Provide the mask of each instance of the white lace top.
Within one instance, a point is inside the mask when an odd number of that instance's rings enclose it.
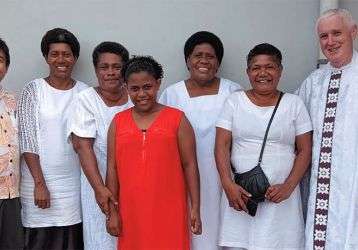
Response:
[[[62,90],[56,89],[51,86],[43,79],[37,79],[27,84],[24,88],[20,98],[18,111],[19,115],[20,145],[21,153],[30,152],[39,155],[41,168],[51,197],[51,207],[47,209],[41,209],[34,205],[34,180],[24,160],[21,164],[21,180],[20,193],[22,201],[22,218],[24,227],[38,227],[61,226],[72,225],[81,222],[80,195],[80,167],[78,158],[71,145],[67,141],[65,130],[67,118],[69,114],[69,107],[74,97],[81,91],[88,87],[83,83],[77,81],[73,88],[66,90]]]

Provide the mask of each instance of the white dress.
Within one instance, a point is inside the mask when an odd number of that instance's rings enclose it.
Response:
[[[73,103],[72,113],[68,121],[66,134],[69,136],[73,133],[79,137],[90,138],[95,138],[93,147],[97,160],[98,168],[104,182],[106,176],[107,152],[107,132],[110,124],[115,114],[132,106],[130,99],[126,104],[119,106],[108,107],[97,93],[94,88],[88,88],[80,93]],[[94,192],[83,171],[81,171],[81,196],[83,223],[84,246],[86,250],[113,250],[117,249],[117,238],[108,234],[106,230],[106,217],[101,211],[96,202]]]
[[[331,170],[327,229],[326,240],[326,250],[358,250],[358,134],[357,126],[358,120],[358,53],[354,51],[351,63],[341,68],[342,72],[338,96],[333,138],[332,147]],[[303,83],[298,92],[300,96],[304,101],[311,115],[314,131],[313,138],[312,161],[312,168],[310,184],[310,192],[308,204],[306,227],[306,249],[313,249],[313,236],[314,216],[319,158],[322,134],[323,117],[326,103],[327,90],[330,79],[331,72],[337,70],[329,64],[319,69],[315,70]]]
[[[174,84],[165,89],[160,98],[161,103],[177,108],[183,111],[193,127],[195,133],[198,164],[200,175],[201,215],[203,231],[202,235],[193,235],[192,246],[192,250],[216,250],[220,249],[217,242],[218,236],[218,230],[220,222],[219,218],[220,202],[222,190],[219,176],[216,167],[214,156],[215,132],[215,122],[227,97],[234,91],[241,89],[240,85],[229,80],[221,78],[220,83],[219,90],[217,95],[209,95],[194,97],[190,97],[184,81]]]
[[[21,153],[28,152],[39,155],[41,167],[50,195],[50,200],[51,204],[50,208],[42,209],[34,205],[34,180],[24,160],[21,163],[21,174],[20,194],[22,205],[22,221],[24,226],[32,228],[42,227],[65,226],[73,225],[81,222],[80,191],[80,166],[78,158],[72,146],[68,144],[65,132],[67,119],[69,115],[69,106],[75,96],[88,86],[78,80],[70,90],[61,90],[53,88],[43,79],[36,79],[25,86],[22,92],[19,102],[19,109],[20,145]]]
[[[301,203],[299,187],[296,188],[288,199],[278,204],[267,201],[259,204],[255,218],[250,216],[244,212],[237,211],[229,207],[226,195],[222,196],[221,212],[222,223],[220,229],[219,244],[223,246],[243,248],[250,250],[296,250],[304,248],[304,226]],[[274,107],[260,107],[253,104],[244,92],[240,91],[232,94],[226,101],[216,125],[232,132],[232,142],[231,161],[237,172],[241,173],[251,170],[257,163],[266,128]],[[295,137],[312,130],[310,119],[307,111],[302,101],[295,95],[286,93],[282,98],[270,128],[261,165],[271,185],[283,183],[292,169],[295,157]]]

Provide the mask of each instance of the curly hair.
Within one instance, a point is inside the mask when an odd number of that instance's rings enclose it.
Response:
[[[121,73],[124,80],[126,82],[131,74],[136,73],[142,72],[146,72],[152,76],[157,80],[163,78],[163,70],[162,65],[157,62],[153,57],[149,56],[133,56],[124,66],[122,69]]]
[[[272,45],[268,43],[257,44],[253,49],[252,48],[249,52],[247,56],[247,67],[249,67],[253,58],[256,56],[261,55],[267,55],[272,56],[273,60],[274,59],[278,66],[282,67],[282,55],[279,49]]]
[[[220,65],[224,54],[224,50],[223,45],[219,37],[212,33],[207,31],[199,31],[190,36],[185,43],[184,49],[184,53],[185,61],[186,63],[189,56],[190,56],[196,46],[200,44],[207,43],[211,45],[215,51],[216,56]]]
[[[129,59],[129,53],[127,49],[122,45],[116,42],[106,41],[105,42],[101,42],[101,43],[97,45],[93,51],[92,55],[92,59],[94,67],[96,67],[98,63],[99,57],[101,54],[106,53],[110,53],[115,54],[121,57],[123,64],[127,63],[127,62]]]
[[[0,50],[3,51],[3,52],[5,56],[5,62],[6,68],[8,68],[10,64],[10,58],[9,49],[6,43],[3,39],[0,38]]]
[[[46,57],[48,56],[50,45],[53,43],[65,43],[69,45],[73,54],[75,58],[79,58],[80,49],[80,45],[76,37],[69,31],[65,29],[61,28],[55,28],[46,32],[42,39],[41,44],[41,51],[43,56]]]

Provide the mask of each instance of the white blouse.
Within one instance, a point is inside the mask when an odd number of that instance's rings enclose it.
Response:
[[[259,204],[255,218],[243,212],[238,212],[229,206],[226,196],[222,196],[222,222],[220,230],[219,244],[223,246],[253,249],[291,250],[304,248],[304,226],[299,187],[296,188],[288,199],[278,204],[268,201]],[[257,165],[261,147],[266,128],[274,107],[260,107],[251,102],[244,91],[233,93],[227,100],[215,126],[231,131],[232,135],[231,163],[239,174],[250,170]],[[298,96],[286,93],[282,98],[269,131],[261,165],[271,185],[283,183],[291,172],[295,158],[295,137],[312,130],[310,118],[302,101]]]
[[[170,86],[164,90],[160,98],[161,103],[180,109],[184,112],[193,127],[195,135],[198,165],[200,176],[201,217],[203,226],[203,231],[202,235],[193,235],[192,240],[192,250],[199,250],[203,249],[208,250],[219,250],[222,248],[217,245],[218,237],[218,232],[220,221],[220,214],[219,214],[222,189],[215,162],[214,155],[215,133],[215,123],[221,111],[223,105],[227,97],[233,92],[241,89],[240,85],[227,79],[220,78],[220,83],[218,93],[214,95],[206,95],[194,97],[189,96],[184,80]]]
[[[65,132],[67,119],[69,115],[69,107],[74,97],[81,91],[88,86],[78,80],[70,90],[60,90],[52,87],[43,78],[32,81],[25,86],[22,92],[19,102],[19,111],[20,148],[21,153],[28,152],[39,155],[41,167],[51,199],[51,204],[50,208],[42,209],[34,205],[34,181],[24,159],[21,164],[21,180],[20,193],[22,205],[22,222],[25,227],[39,227],[62,226],[72,225],[81,222],[80,197],[80,167],[78,158],[72,147],[67,141]]]
[[[71,110],[71,114],[68,120],[66,134],[69,137],[73,133],[79,137],[90,138],[95,138],[93,147],[97,162],[98,169],[104,182],[107,168],[107,132],[111,122],[115,114],[133,106],[128,96],[128,102],[123,105],[108,107],[98,94],[94,88],[88,88],[80,93],[74,101]],[[84,245],[86,250],[94,250],[98,249],[105,250],[112,250],[116,249],[117,242],[117,238],[108,234],[106,230],[106,218],[100,209],[96,202],[94,192],[83,171],[81,171],[81,198],[83,221],[83,227]]]

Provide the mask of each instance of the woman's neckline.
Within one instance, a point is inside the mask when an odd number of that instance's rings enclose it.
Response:
[[[190,93],[188,86],[188,80],[184,80],[183,83],[184,81],[184,86],[187,96],[192,99],[196,98],[205,97],[214,97],[220,94],[221,93],[222,83],[222,78],[218,78],[218,85],[217,92],[212,94],[208,94],[198,95],[191,96]]]
[[[278,95],[275,97],[276,101],[274,104],[270,105],[259,105],[254,102],[249,96],[248,91],[242,91],[245,98],[248,102],[257,107],[264,108],[270,108],[275,107],[277,100],[278,100],[280,91],[278,91]]]
[[[77,83],[77,81],[73,79],[70,80],[72,81],[70,87],[70,88],[63,89],[57,88],[52,84],[49,77],[44,77],[46,78],[42,78],[43,82],[52,89],[58,91],[64,92],[72,90],[76,85]]]
[[[107,103],[105,102],[100,94],[96,89],[96,87],[92,87],[92,89],[95,93],[95,94],[100,101],[101,101],[103,105],[109,108],[111,108],[120,107],[125,105],[128,104],[129,100],[128,94],[127,97],[127,102],[124,103],[120,105],[115,105],[111,106],[107,105]]]
[[[147,132],[147,131],[152,129],[152,128],[156,123],[158,119],[159,119],[162,114],[164,110],[168,109],[168,106],[164,106],[163,104],[163,106],[158,112],[158,113],[153,120],[149,125],[148,127],[144,129],[140,128],[135,120],[133,115],[134,109],[134,107],[130,108],[129,111],[131,119],[131,120],[138,131],[143,132]]]

